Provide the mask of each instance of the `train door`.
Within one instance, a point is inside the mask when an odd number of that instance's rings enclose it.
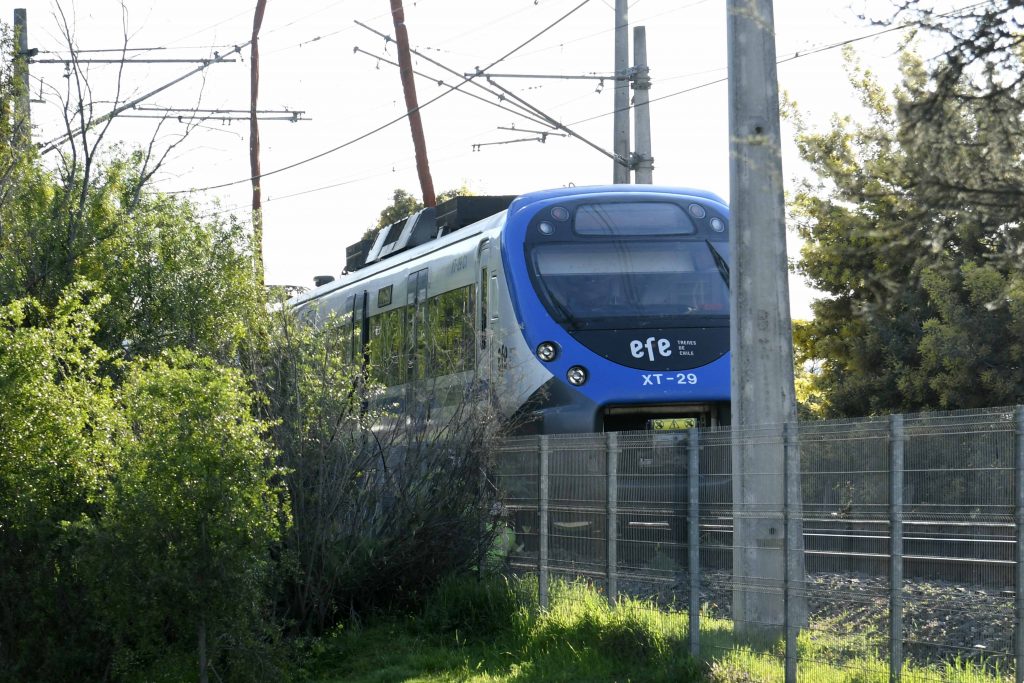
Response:
[[[364,366],[366,361],[365,350],[367,341],[366,318],[365,312],[366,302],[366,291],[355,293],[352,303],[352,325],[350,342],[351,344],[350,357],[357,366]]]
[[[427,268],[412,273],[408,276],[407,287],[406,326],[405,348],[403,352],[407,364],[405,379],[411,393],[418,386],[422,388],[423,382],[429,375],[427,352],[427,341],[428,327],[426,318],[427,314]],[[407,397],[409,406],[415,404],[414,396],[410,393]]]
[[[499,343],[495,336],[498,319],[497,294],[497,275],[492,263],[493,251],[490,239],[485,239],[480,242],[478,263],[479,264],[477,290],[478,290],[476,320],[479,340],[478,347],[478,368],[486,377],[495,377],[493,363],[495,350],[492,345]]]

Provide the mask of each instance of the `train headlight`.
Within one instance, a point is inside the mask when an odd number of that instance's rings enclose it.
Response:
[[[557,356],[557,347],[553,342],[545,341],[538,345],[536,351],[537,355],[542,361],[547,362],[553,361]]]
[[[587,380],[588,376],[585,368],[577,365],[570,368],[567,373],[566,377],[570,384],[574,386],[582,386]]]

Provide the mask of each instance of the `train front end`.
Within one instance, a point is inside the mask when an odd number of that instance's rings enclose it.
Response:
[[[518,419],[526,432],[552,433],[644,429],[673,429],[728,423],[730,398],[728,209],[720,198],[702,191],[646,186],[613,186],[549,191],[522,196],[511,205],[502,239],[502,253],[519,327],[535,358],[551,375],[526,403]]]

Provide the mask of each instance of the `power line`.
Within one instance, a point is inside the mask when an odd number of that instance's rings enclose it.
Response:
[[[114,59],[93,58],[79,59],[75,57],[64,59],[29,59],[30,64],[62,64],[67,66],[71,64],[120,64],[124,65],[139,64],[182,63],[197,63],[208,64],[214,60],[210,58],[192,58],[142,59],[136,58]],[[235,59],[219,60],[223,63],[235,63]]]
[[[488,83],[502,91],[506,96],[511,97],[525,106],[545,120],[549,125],[559,130],[565,131],[568,135],[577,139],[604,155],[619,163],[628,164],[628,160],[622,158],[617,154],[608,151],[572,130],[566,125],[560,123],[536,107],[530,104],[507,89],[499,85],[488,77]]]
[[[93,49],[79,48],[75,48],[72,52],[79,54],[85,54],[115,52],[141,52],[192,49],[201,49],[230,48],[234,45],[205,45],[187,46],[169,47],[165,46],[151,47],[135,47],[109,48]],[[70,51],[66,50],[39,50],[39,54],[62,54]]]
[[[293,163],[259,175],[197,189],[173,191],[167,194],[191,193],[223,188],[255,180],[286,171],[324,157],[367,138],[407,118],[411,112],[406,113],[393,119],[378,127],[327,150]],[[484,71],[497,65],[559,24],[592,0],[583,0],[571,10],[543,29],[487,66]],[[466,77],[462,82],[418,106],[415,111],[421,110],[465,85],[473,77]]]
[[[515,110],[505,106],[499,102],[490,100],[470,92],[463,90],[459,90],[460,93],[478,100],[512,114],[518,116],[525,118],[533,123],[542,124],[545,123],[537,119],[524,112]],[[398,67],[398,63],[381,56],[369,52],[356,46],[353,51],[359,54],[363,54],[376,60],[393,66]],[[414,69],[413,73],[418,76],[431,81],[440,86],[455,87],[441,79],[437,79]]]
[[[543,47],[517,55],[517,59],[564,47],[568,45],[606,34],[615,30],[618,27],[614,26],[609,29],[605,29],[553,45]],[[656,18],[691,8],[708,2],[711,0],[696,0],[695,2],[658,13],[632,22],[633,24],[638,25]]]
[[[413,54],[420,58],[452,75],[465,81],[467,77],[475,78],[476,74],[469,74],[461,73],[430,57],[414,49],[409,49]],[[499,102],[505,99],[503,95],[488,88],[476,80],[471,80],[470,84],[496,98]],[[508,110],[533,122],[543,125],[543,121],[538,120],[524,107],[513,102],[521,110],[517,113],[513,110]],[[394,42],[393,38],[389,35],[376,30],[366,24],[356,21],[356,24],[382,38],[387,42]],[[504,106],[496,105],[505,110]],[[484,100],[490,104],[494,103]]]
[[[238,53],[252,41],[247,41],[241,45],[237,46],[224,55],[219,55],[214,59],[171,81],[119,107],[116,107],[108,113],[89,121],[73,131],[68,132],[42,145],[40,154],[45,154],[56,149],[58,145],[78,134],[110,119],[134,107],[149,98],[187,78],[203,71],[214,64],[218,63],[232,54]]]
[[[787,56],[777,60],[776,64],[782,64],[824,52],[892,32],[909,29],[919,26],[919,22],[913,22],[879,30],[871,33],[809,49],[795,52]],[[671,93],[650,99],[650,103],[656,102],[692,92],[728,81],[728,75],[717,79],[709,81]],[[968,10],[988,4],[992,0],[985,0],[939,15],[934,15],[939,18],[949,17]],[[620,110],[613,111],[578,120],[567,125],[573,126],[610,116]]]

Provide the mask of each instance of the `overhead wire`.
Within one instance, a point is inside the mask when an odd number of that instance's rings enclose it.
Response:
[[[306,158],[262,174],[220,184],[186,190],[171,191],[167,194],[179,194],[205,191],[227,187],[274,175],[297,167],[324,157],[365,139],[407,118],[412,112],[410,111],[358,136],[331,148]],[[590,2],[592,0],[583,0],[578,5],[555,21],[491,63],[484,70],[492,68],[549,31],[563,21]],[[414,111],[419,111],[465,85],[473,77],[465,77],[462,82],[418,106]]]
[[[848,45],[892,32],[913,28],[916,24],[907,24],[899,26],[890,27],[848,39],[793,52],[777,60],[777,64],[783,64],[791,61]],[[357,179],[348,180],[290,194],[275,199],[284,199],[338,187],[385,174],[381,173]],[[652,99],[651,102],[666,99],[691,92],[724,82],[728,80],[728,76],[706,82]],[[583,119],[565,125],[574,126],[611,115],[614,111]],[[950,12],[946,16],[966,11],[987,3],[978,2]]]
[[[787,56],[777,59],[776,64],[780,65],[806,57],[842,47],[892,32],[912,29],[920,25],[916,21],[896,26],[889,27],[856,37],[803,50],[799,50]],[[650,98],[649,104],[681,95],[689,93],[728,81],[728,75],[664,95]],[[992,0],[985,0],[936,16],[940,17],[948,17],[988,4]],[[617,109],[601,114],[574,121],[567,125],[573,126],[610,116],[622,110]]]

